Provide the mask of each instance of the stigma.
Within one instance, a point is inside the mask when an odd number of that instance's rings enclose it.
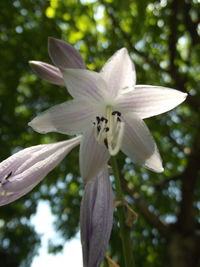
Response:
[[[100,145],[105,145],[109,152],[112,156],[116,155],[119,151],[120,150],[123,137],[124,133],[124,123],[121,118],[121,114],[119,111],[113,110],[113,107],[109,106],[107,106],[105,111],[105,115],[103,116],[97,116],[95,122],[93,122],[94,126],[94,131],[95,137],[97,141]]]

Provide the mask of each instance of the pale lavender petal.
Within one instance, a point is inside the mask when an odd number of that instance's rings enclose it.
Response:
[[[144,165],[147,168],[158,173],[163,171],[162,162],[155,142],[147,127],[143,121],[139,118],[137,114],[131,113],[127,113],[129,114],[124,115],[125,125],[125,130],[122,145],[122,150],[126,155],[134,160],[139,163]]]
[[[14,201],[27,193],[41,181],[52,169],[56,167],[65,156],[70,152],[72,148],[79,144],[81,137],[77,137],[66,141],[50,144],[40,145],[24,149],[16,153],[0,163],[0,206],[7,204]]]
[[[83,256],[84,267],[98,267],[100,264],[103,258],[107,248],[112,228],[113,220],[113,199],[112,188],[109,180],[108,171],[106,167],[98,173],[99,174],[86,184],[85,190],[81,205],[81,213],[80,220],[81,232],[81,236]]]
[[[36,117],[30,122],[27,124],[30,126],[36,131],[40,133],[57,132],[71,135],[81,133],[83,132],[93,125],[92,124],[96,117],[99,111],[98,106],[89,105],[86,101],[82,100],[78,100],[74,100],[65,102],[61,104],[56,105],[42,113]]]
[[[75,98],[84,98],[89,100],[87,101],[97,101],[95,102],[102,101],[105,97],[106,92],[107,94],[107,86],[100,74],[93,71],[78,69],[61,69],[65,83],[66,86],[70,94]]]
[[[58,85],[64,85],[64,82],[62,74],[58,68],[54,66],[44,62],[38,61],[29,61],[29,63],[31,67],[38,75],[39,76],[49,82]]]
[[[172,109],[184,101],[187,95],[186,93],[183,93],[174,89],[159,86],[143,85],[136,85],[135,90],[126,94],[122,95],[118,100],[117,106],[119,110],[123,110],[125,112],[133,112],[137,113],[140,118],[146,118],[154,116],[163,113]]]
[[[85,69],[86,67],[84,61],[78,51],[73,47],[67,43],[61,40],[53,38],[50,37],[49,39],[48,46],[49,54],[51,58],[53,63],[59,67],[64,68],[81,68]]]
[[[89,128],[84,134],[81,141],[80,150],[80,154],[79,158],[80,162],[80,170],[82,178],[86,180],[90,180],[92,177],[96,176],[100,169],[105,165],[109,158],[109,154],[107,148],[103,144],[99,145],[96,140],[94,134],[94,128]]]
[[[128,54],[128,52],[126,48],[121,48],[123,49],[118,50],[106,63],[102,69],[101,72],[102,77],[104,78],[108,85],[108,88],[112,97],[114,97],[118,96],[122,93],[128,89],[129,90],[133,90],[135,85],[136,80],[136,76],[134,64],[132,62]]]

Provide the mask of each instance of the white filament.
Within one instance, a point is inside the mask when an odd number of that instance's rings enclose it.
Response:
[[[117,111],[114,115],[113,113],[113,109],[111,106],[107,106],[106,109],[105,116],[101,118],[100,119],[99,117],[100,121],[97,120],[97,124],[95,124],[95,137],[98,143],[101,144],[105,144],[107,147],[109,152],[112,156],[116,155],[119,151],[121,147],[123,137],[124,133],[124,124],[119,117],[119,115]]]

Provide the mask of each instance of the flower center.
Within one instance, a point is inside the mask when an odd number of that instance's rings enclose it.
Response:
[[[95,137],[98,143],[100,144],[104,144],[107,148],[109,152],[112,156],[116,155],[119,151],[121,147],[122,140],[124,132],[124,123],[121,119],[121,113],[118,111],[114,111],[112,106],[108,106],[106,107],[105,116],[99,117],[98,115],[96,118],[96,122],[93,122],[95,130],[94,128]]]

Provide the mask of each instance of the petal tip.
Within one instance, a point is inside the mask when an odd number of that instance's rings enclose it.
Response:
[[[33,68],[36,66],[40,65],[40,62],[38,61],[30,60],[29,59],[28,64]]]
[[[30,66],[33,70],[39,70],[39,68],[41,68],[45,63],[40,61],[30,60],[28,62]]]
[[[58,47],[60,40],[52,37],[48,37],[48,50],[50,57],[52,60],[53,62],[52,52],[53,54],[57,51],[55,50],[58,49]]]
[[[158,173],[160,173],[164,172],[164,170],[163,166],[162,166],[156,169],[157,174]]]
[[[156,173],[160,173],[164,172],[164,169],[162,165],[160,166],[154,166],[150,165],[152,166],[146,165],[147,168]]]
[[[183,95],[184,101],[188,95],[187,93],[183,93]]]
[[[60,44],[65,43],[65,42],[59,39],[52,37],[48,37],[48,49],[50,50],[52,48],[56,47]]]
[[[159,151],[157,151],[153,153],[151,157],[146,160],[145,165],[146,167],[154,172],[158,173],[162,173],[164,170],[162,163],[162,160],[158,152]]]
[[[59,41],[60,40],[53,37],[48,37],[48,43]]]
[[[124,55],[128,54],[128,52],[127,48],[124,47],[120,49],[117,51],[118,53]]]
[[[35,131],[34,126],[33,120],[29,122],[28,121],[28,126],[29,126],[33,129],[34,129]]]
[[[28,122],[28,126],[29,126],[35,131],[39,133],[44,134],[48,132],[46,131],[42,129],[40,129],[42,128],[37,125],[37,120],[35,119],[31,120],[33,121]]]
[[[31,66],[31,64],[35,64],[35,61],[33,60],[29,60],[28,62]]]
[[[186,93],[185,93],[178,91],[179,93],[179,104],[178,105],[185,101],[186,97],[187,99],[188,94]]]

